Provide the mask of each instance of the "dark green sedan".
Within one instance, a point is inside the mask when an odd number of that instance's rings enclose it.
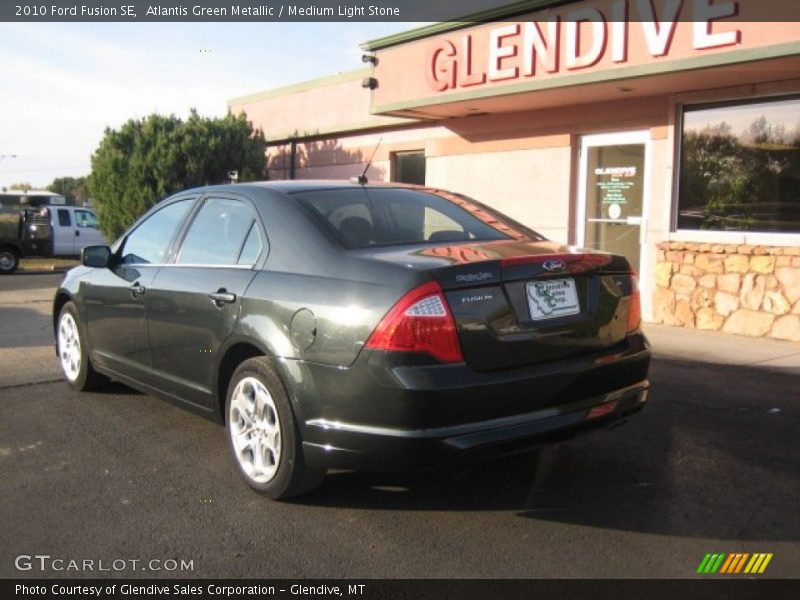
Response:
[[[248,485],[272,498],[294,497],[319,485],[327,469],[427,469],[458,461],[521,451],[598,426],[618,425],[646,403],[650,349],[641,331],[639,294],[635,275],[625,258],[552,243],[524,226],[469,198],[440,190],[391,184],[295,181],[206,187],[178,193],[154,206],[111,246],[86,247],[80,265],[69,272],[55,295],[53,311],[57,353],[69,385],[89,391],[112,379],[187,407],[225,424],[233,460]]]

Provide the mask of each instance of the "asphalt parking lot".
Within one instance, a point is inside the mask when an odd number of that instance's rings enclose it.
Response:
[[[122,576],[243,577],[451,578],[599,577],[690,578],[708,552],[766,552],[775,554],[763,577],[800,577],[800,456],[797,439],[800,423],[800,378],[792,372],[665,358],[657,353],[652,368],[650,406],[624,427],[596,433],[527,455],[435,474],[413,475],[330,474],[323,488],[293,503],[273,503],[248,490],[234,473],[221,427],[174,406],[115,384],[104,393],[77,394],[61,382],[51,340],[50,299],[60,276],[21,274],[0,278],[0,510],[0,577],[73,576],[77,573],[16,569],[15,556],[40,554],[70,560],[192,560],[192,571],[120,571]]]

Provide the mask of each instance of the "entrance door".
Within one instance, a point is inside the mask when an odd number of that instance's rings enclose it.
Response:
[[[642,131],[583,136],[581,147],[578,222],[578,244],[585,247],[624,255],[639,273],[642,263],[642,252],[645,247],[644,241],[645,191],[648,187],[649,149],[649,132]]]

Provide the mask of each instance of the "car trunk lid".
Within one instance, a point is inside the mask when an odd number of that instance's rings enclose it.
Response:
[[[547,241],[525,241],[516,240],[396,249],[371,249],[368,253],[370,258],[402,264],[408,268],[428,271],[442,287],[456,323],[464,360],[475,370],[492,370],[512,368],[561,359],[576,355],[600,352],[617,345],[625,339],[628,329],[628,317],[634,285],[629,264],[623,257],[574,248]]]

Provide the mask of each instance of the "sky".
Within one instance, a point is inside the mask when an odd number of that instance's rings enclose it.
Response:
[[[204,116],[224,116],[230,98],[363,67],[359,43],[415,27],[415,23],[283,23],[0,23],[0,189],[22,181],[43,189],[56,177],[88,175],[91,157],[107,127],[117,128],[130,118],[140,118],[155,112],[186,117],[192,107]]]

